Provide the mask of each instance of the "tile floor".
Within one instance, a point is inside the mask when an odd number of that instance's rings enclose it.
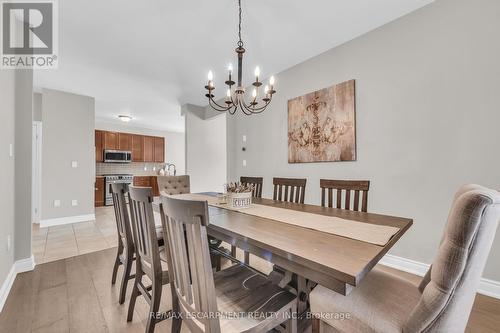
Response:
[[[95,209],[96,220],[92,221],[42,228],[35,224],[33,225],[32,234],[32,249],[36,264],[44,263],[111,248],[117,246],[117,233],[113,206],[107,207],[99,207]]]

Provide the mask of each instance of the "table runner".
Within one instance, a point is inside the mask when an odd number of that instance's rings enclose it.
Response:
[[[187,194],[172,195],[171,197],[188,200],[196,200],[207,201],[209,205],[250,215],[274,220],[280,222],[328,233],[353,239],[377,245],[384,246],[400,228],[372,224],[349,220],[337,217],[329,216],[270,206],[258,204],[252,204],[251,207],[242,209],[232,209],[226,204],[219,204],[217,198],[209,195],[191,193]]]

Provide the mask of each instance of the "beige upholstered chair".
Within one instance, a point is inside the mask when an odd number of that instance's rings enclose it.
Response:
[[[190,193],[190,180],[189,175],[185,175],[181,176],[157,176],[158,188],[161,195],[172,195],[179,194]]]
[[[464,332],[480,280],[495,234],[500,217],[500,193],[477,185],[465,185],[457,192],[435,261],[418,287],[403,279],[377,270],[372,271],[350,295],[343,296],[318,285],[310,295],[311,311],[320,316],[321,321],[315,320],[313,324],[313,331],[334,332]],[[343,314],[350,314],[351,318],[341,320],[337,318]],[[338,313],[336,317],[330,313]]]

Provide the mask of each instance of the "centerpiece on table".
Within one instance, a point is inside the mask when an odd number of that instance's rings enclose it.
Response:
[[[237,209],[247,208],[251,206],[252,201],[252,197],[253,185],[249,184],[244,184],[237,182],[233,183],[227,184],[227,191],[228,205],[230,208]]]

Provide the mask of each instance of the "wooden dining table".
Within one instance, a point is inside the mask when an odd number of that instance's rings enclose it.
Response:
[[[370,271],[412,225],[412,219],[303,204],[292,203],[260,198],[253,198],[253,203],[296,211],[329,216],[370,224],[395,227],[399,229],[384,246],[379,245],[274,220],[255,216],[219,207],[209,206],[210,223],[206,232],[211,236],[268,261],[279,267],[281,271],[285,271],[284,278],[288,278],[293,284],[298,296],[298,312],[303,316],[307,313],[309,293],[317,283],[345,296],[362,283],[364,278]],[[154,204],[155,210],[159,212],[159,198],[155,198]]]

